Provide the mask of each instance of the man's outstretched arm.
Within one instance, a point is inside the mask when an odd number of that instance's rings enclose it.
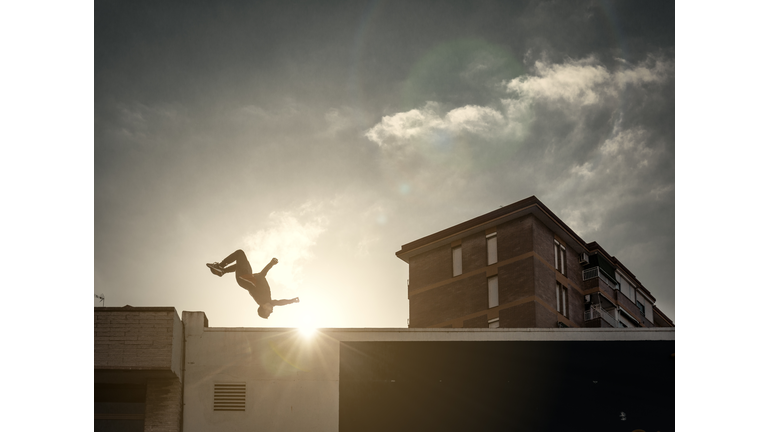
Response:
[[[299,297],[297,297],[292,299],[272,300],[271,303],[275,306],[279,306],[286,305],[299,302]]]
[[[278,263],[278,262],[277,258],[273,258],[264,268],[259,274],[260,274],[265,277],[270,269],[276,264]]]

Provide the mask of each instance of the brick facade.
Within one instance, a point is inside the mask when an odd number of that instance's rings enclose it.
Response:
[[[464,273],[469,273],[473,271],[485,268],[487,264],[487,260],[486,239],[485,234],[481,232],[462,239],[462,267]]]
[[[147,385],[146,407],[145,418],[145,432],[181,432],[182,428],[182,384],[178,379],[170,378],[171,379],[148,380]]]
[[[527,257],[498,267],[499,287],[499,300],[500,306],[506,304],[521,301],[534,295],[534,257]]]
[[[144,430],[148,432],[180,432],[182,428],[182,401],[184,342],[183,325],[173,307],[104,308],[95,307],[94,312],[94,360],[95,382],[97,386],[136,385],[146,387],[144,415]],[[100,422],[113,422],[113,428],[121,429],[121,417],[110,414],[106,416],[97,410],[96,415]]]
[[[452,259],[450,246],[444,246],[434,250],[429,253],[420,255],[413,258],[412,264],[409,268],[409,291],[416,290],[441,281],[452,275]]]
[[[525,328],[536,327],[534,302],[527,302],[518,305],[505,308],[499,311],[499,323],[501,328]]]
[[[583,281],[584,266],[595,266],[588,262],[581,263],[581,255],[601,254],[601,260],[628,273],[625,267],[614,257],[609,256],[596,242],[585,243],[535,197],[527,199],[404,245],[397,255],[409,264],[409,281],[410,327],[485,327],[489,318],[499,317],[501,328],[520,327],[553,328],[564,325],[570,327],[584,327],[584,310],[592,306],[585,304],[585,293],[599,293],[607,301],[612,302],[614,311],[623,310],[645,327],[654,327],[653,323],[643,315],[638,307],[614,287],[599,278]],[[499,306],[489,309],[487,278],[491,276],[498,276]],[[497,263],[487,264],[486,233],[496,232]],[[461,244],[462,274],[453,277],[452,247]],[[566,249],[564,272],[555,269],[555,241]],[[556,283],[565,287],[567,307],[564,314],[558,311]],[[632,276],[632,282],[651,299],[649,292]]]
[[[466,320],[465,320],[463,324],[463,328],[488,328],[488,318],[485,314],[480,316]]]
[[[173,352],[174,319],[175,311],[120,311],[124,308],[95,308],[94,319],[95,324],[94,343],[94,364],[97,369],[101,367],[118,368],[136,368],[140,367],[151,368],[171,368]]]
[[[478,273],[473,275],[458,277],[446,284],[411,296],[410,306],[412,310],[410,323],[412,327],[425,327],[448,321],[484,310],[488,310],[487,287],[487,278],[485,273]]]
[[[533,250],[533,230],[532,225],[533,221],[533,217],[523,217],[499,225],[497,228],[497,245],[501,244],[505,247],[498,247],[498,258],[500,262],[522,255]]]

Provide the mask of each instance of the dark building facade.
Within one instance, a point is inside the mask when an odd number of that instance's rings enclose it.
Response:
[[[410,265],[408,290],[410,310],[409,328],[472,328],[639,327],[669,327],[675,324],[655,306],[655,298],[619,260],[607,252],[596,242],[586,243],[539,200],[534,196],[403,245],[396,255]]]
[[[182,428],[182,401],[184,338],[183,324],[173,307],[98,307],[94,308],[94,431],[144,432],[180,432]]]

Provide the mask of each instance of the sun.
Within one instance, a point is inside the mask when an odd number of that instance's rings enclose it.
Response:
[[[315,315],[311,313],[306,314],[301,317],[301,321],[297,328],[302,335],[306,337],[310,337],[314,335],[317,331],[317,327]]]
[[[316,333],[317,329],[315,326],[309,325],[303,325],[299,327],[298,328],[299,332],[305,337],[311,337]]]

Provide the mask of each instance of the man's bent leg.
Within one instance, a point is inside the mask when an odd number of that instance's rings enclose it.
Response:
[[[240,248],[220,262],[221,267],[223,267],[224,273],[228,273],[235,272],[237,276],[244,275],[251,275],[252,271],[251,266],[244,252]],[[234,265],[230,266],[228,265],[234,262]]]

